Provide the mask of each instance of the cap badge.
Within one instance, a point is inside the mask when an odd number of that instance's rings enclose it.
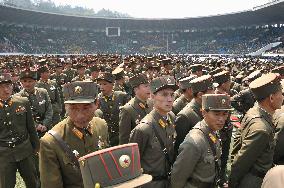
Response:
[[[170,82],[172,82],[170,78],[167,78],[167,83],[170,84],[172,83]]]
[[[120,166],[124,168],[126,168],[130,166],[131,160],[129,156],[127,155],[122,155],[119,159]]]
[[[82,91],[83,90],[81,86],[76,86],[75,89],[75,93],[80,94]]]
[[[221,103],[222,101],[222,105],[226,104],[226,99],[222,99]]]

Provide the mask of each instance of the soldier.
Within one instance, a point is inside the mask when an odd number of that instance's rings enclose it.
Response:
[[[26,97],[12,96],[13,87],[10,74],[2,74],[0,77],[0,154],[0,188],[14,188],[16,183],[16,173],[18,169],[25,183],[27,188],[35,188],[39,187],[39,183],[35,166],[33,155],[38,152],[39,148],[39,140],[35,128],[31,110],[29,103]]]
[[[110,73],[106,72],[104,73],[100,73],[99,77],[98,77],[97,81],[100,87],[101,92],[98,97],[99,105],[99,107],[102,112],[102,118],[106,120],[109,129],[107,130],[109,131],[110,143],[111,147],[119,144],[119,108],[124,105],[129,101],[129,97],[128,96],[125,92],[119,91],[113,91],[114,83],[115,80],[113,75]]]
[[[70,60],[67,60],[65,63],[65,67],[63,71],[63,73],[67,75],[67,82],[71,82],[74,77],[75,79],[76,74],[76,70],[72,68],[72,64],[71,64]]]
[[[126,92],[125,87],[124,69],[120,67],[117,67],[113,72],[112,70],[112,74],[113,74],[115,78],[114,91],[121,91]]]
[[[274,114],[275,110],[280,108],[283,102],[282,89],[280,82],[280,78],[278,74],[270,73],[262,76],[251,82],[249,86],[253,93],[258,103],[248,111],[242,120],[241,125],[242,125],[241,134],[234,145],[232,153],[232,159],[231,173],[229,181],[229,187],[252,187],[250,188],[260,187],[263,179],[266,173],[273,165],[273,157],[275,145],[274,138],[274,125],[272,121],[272,115]]]
[[[177,153],[179,146],[183,141],[187,134],[195,125],[197,123],[203,119],[202,115],[200,110],[201,110],[202,95],[207,94],[213,93],[212,80],[211,76],[209,75],[205,75],[194,79],[190,82],[192,90],[193,96],[193,98],[190,103],[185,106],[178,114],[175,123],[176,127],[175,127],[177,135],[176,141],[175,144],[175,149],[176,153]]]
[[[223,127],[229,115],[229,111],[231,110],[230,101],[230,97],[225,94],[206,94],[202,96],[202,114],[204,119],[195,125],[192,130],[190,130],[185,139],[179,148],[179,154],[173,166],[171,177],[171,186],[175,188],[191,187],[202,188],[209,188],[217,186],[220,176],[219,171],[220,169],[221,147],[217,132]]]
[[[172,112],[176,115],[192,100],[193,96],[192,90],[191,87],[190,81],[197,77],[196,75],[192,75],[192,76],[187,77],[180,80],[179,83],[179,88],[182,92],[182,95],[178,98],[175,100],[173,105]]]
[[[190,66],[191,72],[192,74],[197,76],[198,77],[202,76],[203,74],[203,70],[202,72],[203,68],[203,65],[201,64],[194,64]]]
[[[40,75],[40,80],[37,82],[36,87],[46,89],[50,98],[52,106],[53,111],[52,122],[52,126],[53,126],[58,123],[61,119],[60,115],[62,111],[61,99],[60,97],[59,90],[55,81],[49,79],[49,69],[45,66],[38,68],[39,77]]]
[[[174,149],[175,131],[173,123],[174,123],[175,115],[171,111],[174,99],[174,92],[177,88],[174,78],[169,76],[155,78],[150,84],[151,94],[151,98],[153,101],[153,110],[143,118],[139,124],[132,131],[130,137],[130,143],[138,143],[138,145],[141,157],[141,167],[143,168],[144,172],[153,176],[153,181],[143,186],[143,188],[165,188],[169,187],[169,176],[171,169],[172,164],[174,160]]]
[[[91,66],[89,70],[90,70],[91,74],[90,72],[91,80],[95,82],[96,82],[96,80],[98,77],[100,71],[98,66],[94,65],[92,66]]]
[[[81,81],[88,80],[92,79],[85,73],[86,67],[86,66],[82,64],[77,64],[76,66],[78,75],[71,80],[72,82],[77,81]]]
[[[35,87],[36,83],[36,71],[26,70],[27,71],[22,71],[20,74],[20,81],[23,88],[18,94],[19,95],[23,97],[27,97],[30,103],[30,104],[32,111],[33,117],[39,137],[42,137],[52,126],[52,119],[53,113],[52,106],[48,93],[45,89]]]
[[[134,89],[135,97],[130,100],[127,104],[120,108],[119,119],[119,144],[124,144],[129,142],[129,138],[131,130],[138,125],[141,119],[148,114],[151,110],[147,104],[147,100],[150,96],[150,88],[148,80],[146,75],[142,74],[140,74],[130,78],[129,82],[133,89]]]
[[[107,126],[105,121],[97,117],[94,117],[94,113],[97,107],[96,103],[97,93],[97,87],[96,83],[84,81],[85,82],[74,82],[66,84],[63,89],[65,100],[65,106],[68,117],[56,125],[41,139],[40,156],[40,172],[41,188],[47,188],[54,187],[58,188],[69,187],[83,187],[83,182],[77,159],[80,157],[105,147],[108,145],[108,139]]]

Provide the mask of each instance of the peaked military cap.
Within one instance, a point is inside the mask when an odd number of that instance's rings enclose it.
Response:
[[[180,80],[179,82],[179,86],[182,90],[183,89],[191,88],[191,83],[190,82],[194,79],[198,77],[196,75],[192,75],[187,77],[186,77]]]
[[[201,64],[194,64],[190,66],[191,70],[192,73],[193,71],[193,73],[198,71],[202,71],[203,67],[203,65]]]
[[[255,70],[257,71],[254,71],[247,76],[248,81],[251,82],[256,79],[260,77],[262,74],[260,70]]]
[[[152,180],[152,176],[147,174],[142,174],[138,144],[136,143],[130,143],[97,151],[89,154],[80,158],[79,161],[81,171],[83,180],[84,188],[94,188],[98,187],[105,188],[103,187],[111,188],[119,188],[138,187]]]
[[[158,77],[152,80],[150,84],[150,88],[152,93],[155,93],[163,89],[170,88],[174,89],[172,90],[177,90],[178,88],[179,87],[175,84],[175,80],[174,77],[170,76],[161,76],[163,77]]]
[[[230,96],[225,94],[206,94],[202,96],[202,109],[206,110],[217,111],[231,111],[233,110],[231,106]]]
[[[140,84],[144,84],[149,83],[148,79],[146,75],[141,73],[142,74],[138,74],[133,76],[129,78],[129,84],[130,84],[132,88],[134,88],[140,85]]]
[[[63,93],[65,101],[64,103],[66,104],[73,103],[91,103],[95,102],[96,99],[98,94],[98,85],[95,83],[91,81],[76,81],[74,82],[68,83],[63,86]]]
[[[275,68],[270,72],[275,73],[277,73],[281,75],[282,76],[284,76],[284,66],[280,66]]]
[[[218,73],[214,75],[213,74],[214,82],[215,82],[219,84],[220,85],[230,80],[230,73],[227,71],[223,71]]]
[[[12,81],[11,74],[7,73],[1,73],[0,76],[0,84],[7,83],[12,83]]]
[[[114,83],[115,79],[114,75],[108,72],[102,72],[104,73],[100,73],[97,79],[97,81],[104,80],[111,83]]]
[[[100,71],[99,67],[94,65],[95,66],[92,66],[89,68],[91,72]]]
[[[213,89],[212,77],[209,75],[204,75],[199,77],[198,77],[194,79],[190,82],[192,90],[193,93],[204,92],[210,89]]]
[[[112,70],[112,74],[115,76],[115,80],[118,80],[123,78],[124,74],[124,69],[120,67],[117,67],[113,72]]]
[[[30,78],[36,80],[37,78],[37,72],[35,71],[29,70],[25,70],[21,72],[20,75],[20,79],[26,78]]]
[[[45,72],[49,72],[49,70],[47,66],[41,66],[38,70],[39,75],[40,74]]]
[[[257,100],[259,101],[264,99],[274,93],[280,90],[282,90],[282,86],[280,82],[281,80],[281,78],[279,74],[277,73],[268,73],[270,74],[265,74],[260,77],[256,79],[252,82],[250,83],[249,87],[252,91],[256,99]]]

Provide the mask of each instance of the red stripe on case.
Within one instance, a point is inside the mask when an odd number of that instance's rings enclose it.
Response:
[[[116,166],[118,173],[119,171],[120,176],[123,176],[118,165],[116,160],[115,159],[111,151],[109,151],[109,153],[111,156]]]
[[[112,180],[112,177],[105,162],[101,154],[100,153],[100,158],[104,166],[105,170],[107,173],[110,179]]]

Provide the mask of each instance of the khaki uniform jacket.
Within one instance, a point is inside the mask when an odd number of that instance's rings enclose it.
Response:
[[[189,187],[187,188],[195,187],[192,182],[193,179],[198,182],[209,183],[214,183],[214,179],[216,175],[214,156],[209,143],[207,136],[198,128],[201,127],[206,127],[208,131],[213,135],[215,135],[216,141],[215,145],[216,147],[216,151],[217,157],[219,161],[220,166],[221,148],[219,140],[217,138],[216,133],[212,132],[204,120],[200,121],[202,122],[197,123],[193,129],[189,131],[184,141],[180,146],[179,150],[179,154],[173,166],[171,177],[171,186],[174,188],[180,188]]]
[[[81,175],[80,169],[73,165],[71,159],[67,157],[55,139],[50,134],[46,133],[44,137],[41,138],[40,143],[39,163],[41,186],[43,188],[83,188],[83,181]],[[99,150],[99,136],[101,136],[101,141],[107,146],[108,135],[106,122],[100,118],[94,117],[92,121],[90,122],[91,126],[91,134],[83,131],[84,136],[81,140],[72,130],[74,129],[74,125],[68,117],[66,119],[60,122],[51,129],[56,131],[62,138],[70,147],[72,151],[76,150],[79,154],[79,158],[80,157],[93,152]]]
[[[283,145],[284,141],[284,106],[282,106],[282,108],[276,111],[274,115],[274,123],[276,128],[275,133],[275,139],[276,143],[274,157],[274,163],[278,165],[284,165],[284,149]]]
[[[49,80],[46,82],[44,82],[40,80],[36,85],[36,87],[42,88],[46,89],[49,95],[52,105],[53,113],[56,114],[60,114],[62,110],[60,94],[59,93],[59,89],[58,91],[57,85],[55,81]]]
[[[188,99],[187,100],[183,94],[181,96],[174,101],[172,109],[172,111],[176,116],[190,101]]]
[[[142,118],[144,118],[151,110],[148,106],[148,105],[139,100],[137,97],[134,97],[126,104],[122,107],[120,108],[119,119],[119,144],[124,144],[129,143],[129,138],[131,131],[132,130],[138,125]]]
[[[161,147],[160,143],[154,132],[153,127],[154,126],[156,127],[159,134],[169,154],[170,159],[173,161],[174,157],[174,149],[175,131],[174,127],[172,123],[169,123],[154,109],[142,119],[139,125],[136,126],[132,131],[130,137],[130,143],[138,143],[139,150],[140,154],[141,164],[144,173],[152,175],[154,177],[163,176],[167,176],[167,172],[170,168],[169,164],[166,159]],[[141,187],[145,187],[166,188],[169,183],[168,180],[163,180],[161,181],[153,181]],[[168,118],[173,123],[175,118],[173,113],[169,113]],[[164,127],[160,124],[167,125]]]
[[[176,125],[175,129],[176,129],[177,136],[175,144],[175,151],[177,152],[180,145],[184,140],[184,139],[188,133],[197,123],[203,119],[203,117],[200,110],[201,108],[201,104],[197,103],[195,99],[192,99],[190,103],[188,104],[178,113],[175,124]]]
[[[13,139],[19,139],[23,142],[12,148],[0,146],[0,163],[16,162],[20,161],[31,155],[39,149],[39,140],[35,128],[31,110],[28,99],[24,97],[12,96],[10,101],[10,105],[6,105],[0,102],[0,142],[5,143],[13,141]]]
[[[45,89],[35,87],[35,90],[34,95],[30,95],[25,89],[21,90],[17,95],[19,95],[23,97],[27,97],[28,98],[32,109],[33,117],[40,117],[42,124],[46,126],[49,130],[51,128],[53,112],[52,106],[48,93]]]
[[[254,107],[249,110],[241,122],[242,128],[240,137],[240,141],[238,145],[235,144],[232,152],[233,160],[231,168],[231,174],[229,182],[229,187],[236,187],[240,184],[245,184],[248,182],[254,182],[256,176],[252,176],[252,170],[265,174],[272,166],[273,162],[273,158],[275,146],[274,135],[274,126],[272,122],[272,116],[265,111],[256,104]],[[245,176],[252,178],[244,178]],[[246,182],[241,181],[246,180]],[[240,147],[238,151],[238,147]],[[246,176],[249,174],[250,176]]]

